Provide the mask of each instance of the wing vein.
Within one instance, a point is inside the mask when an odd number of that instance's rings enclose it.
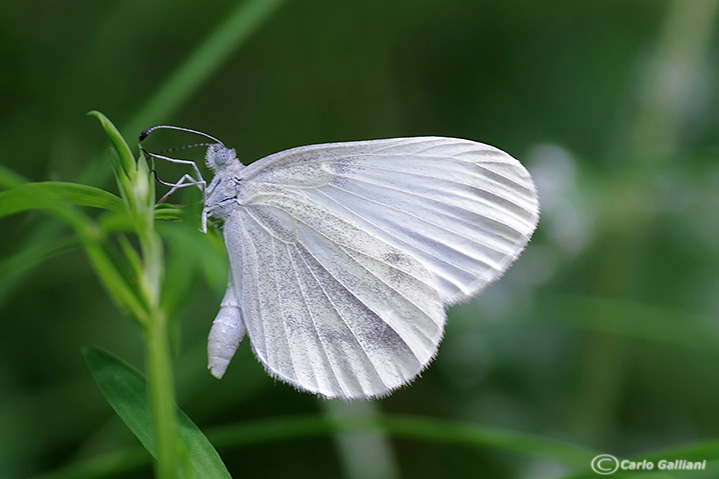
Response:
[[[389,205],[341,188],[334,186],[339,189],[349,194],[370,202],[381,205],[390,209],[406,214],[419,222],[434,226],[445,231],[451,232],[451,230],[405,211],[400,209],[395,208]],[[367,218],[348,208],[324,192],[318,191],[329,200],[333,202],[339,207],[351,212],[351,213],[389,236],[403,243],[405,242],[387,229],[381,227]],[[465,251],[456,248],[452,245],[445,245],[454,251],[471,257],[475,260],[484,264],[489,268],[496,269],[496,265],[489,261],[477,257],[470,254]],[[436,256],[437,260],[450,265],[462,271],[469,273],[469,270],[463,268],[459,265]],[[433,252],[429,249],[415,245],[415,248],[425,253],[430,254]],[[503,253],[488,245],[482,244],[500,253]]]
[[[377,376],[386,389],[388,386],[383,379],[379,370],[369,353],[338,308],[335,302],[327,291],[323,284],[313,271],[302,255],[300,257],[322,291],[325,297],[332,306],[334,310],[354,339],[372,366]],[[305,247],[304,251],[314,259],[318,265],[322,266],[325,271],[340,285],[354,297],[359,299],[351,293],[341,281],[330,271],[326,269],[315,255]],[[371,309],[365,305],[366,308],[371,311]]]
[[[521,204],[506,196],[502,196],[491,190],[469,182],[463,182],[450,178],[440,178],[430,175],[423,175],[416,171],[407,171],[388,169],[384,169],[384,171],[394,173],[400,173],[405,176],[413,176],[418,178],[427,179],[434,181],[446,181],[458,185],[478,190],[493,198],[493,202],[478,196],[470,198],[488,206],[500,207],[510,215],[516,217],[516,213],[503,206],[504,203],[509,203],[523,210],[528,213],[532,211],[525,205]],[[418,194],[416,191],[399,189],[376,181],[369,177],[365,178],[343,174],[338,174],[335,176],[343,178],[349,181],[366,183],[371,185],[389,189],[420,198],[436,201],[432,198],[425,195]],[[519,185],[528,193],[531,191],[525,185]],[[455,206],[470,212],[474,211],[457,205]],[[507,186],[495,181],[495,183],[503,188]]]
[[[325,358],[326,362],[333,374],[336,383],[343,395],[349,397],[349,395],[339,379],[339,375],[333,365],[326,347],[325,342],[320,334],[315,316],[309,306],[308,298],[304,289],[300,287],[300,294],[303,296],[304,304],[308,316],[311,320],[315,335],[320,345],[323,357]],[[299,265],[295,263],[298,259],[294,255],[290,254],[290,257],[295,275],[298,285],[301,285],[299,270]],[[293,248],[299,260],[304,263],[298,249],[296,243],[292,245],[287,245],[288,249]],[[309,271],[318,286],[321,286],[312,273],[305,265],[305,270]],[[319,381],[317,383],[319,387]]]

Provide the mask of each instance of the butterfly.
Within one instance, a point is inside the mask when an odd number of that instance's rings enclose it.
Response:
[[[228,286],[209,335],[208,352],[210,373],[221,379],[244,336],[249,336],[251,347],[269,374],[300,389],[328,398],[378,398],[413,380],[432,361],[443,336],[447,307],[470,299],[503,274],[525,248],[536,227],[539,215],[538,197],[531,176],[519,162],[498,148],[468,140],[444,137],[416,137],[320,144],[288,149],[243,166],[234,151],[215,138],[195,130],[159,124],[142,132],[140,142],[156,129],[167,127],[209,137],[205,161],[216,176],[206,185],[195,163],[145,152],[152,157],[193,165],[196,176],[186,175],[176,183],[166,183],[174,189],[195,185],[204,192],[203,231],[210,217],[220,221],[230,265]]]

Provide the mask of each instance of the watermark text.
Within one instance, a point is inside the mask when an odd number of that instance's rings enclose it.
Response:
[[[651,471],[655,470],[670,471],[675,471],[706,470],[706,460],[696,461],[692,461],[684,459],[663,459],[655,461],[644,459],[640,461],[634,461],[626,459],[620,460],[615,456],[608,454],[601,454],[592,459],[591,466],[592,470],[596,473],[602,475],[609,475],[619,470],[626,471]]]

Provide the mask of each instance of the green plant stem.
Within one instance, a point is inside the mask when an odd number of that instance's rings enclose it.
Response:
[[[149,316],[146,325],[146,365],[148,380],[149,402],[152,416],[156,455],[156,478],[161,479],[175,479],[180,477],[181,468],[178,434],[171,352],[167,315],[160,305],[162,274],[164,263],[161,241],[154,230],[153,215],[149,212],[140,219],[137,229],[145,265],[142,277],[142,288],[149,311]]]
[[[148,322],[146,332],[146,349],[147,367],[150,406],[152,413],[156,455],[157,479],[176,479],[178,470],[179,458],[174,393],[170,347],[166,316],[157,308]]]

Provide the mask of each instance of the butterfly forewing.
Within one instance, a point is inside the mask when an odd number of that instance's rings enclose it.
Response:
[[[289,189],[294,188],[338,215],[418,258],[432,273],[443,300],[448,305],[470,298],[503,273],[528,242],[538,220],[538,205],[533,183],[525,168],[512,157],[493,147],[471,141],[451,138],[419,137],[307,146],[278,153],[247,167],[244,171],[251,183],[271,183]]]

